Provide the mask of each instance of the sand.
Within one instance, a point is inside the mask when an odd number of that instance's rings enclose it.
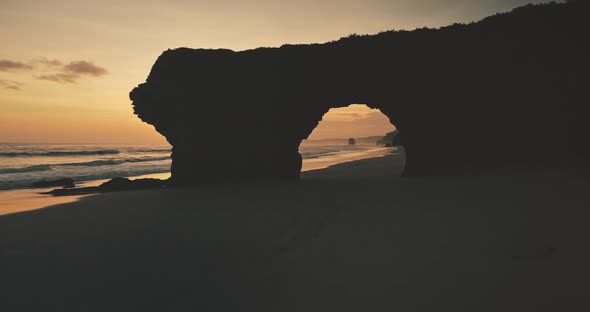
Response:
[[[588,311],[589,250],[588,202],[589,178],[575,172],[546,171],[473,177],[398,178],[400,157],[392,155],[306,173],[300,182],[212,185],[189,188],[115,193],[89,196],[77,202],[0,217],[0,311],[469,311]]]
[[[74,202],[89,195],[55,196],[44,194],[57,188],[55,187],[51,187],[49,188],[21,189],[7,190],[0,190],[0,216],[3,215],[27,211],[34,210],[59,204]],[[109,179],[101,179],[103,180],[98,180],[79,182],[76,183],[76,187],[87,187],[98,186],[103,183],[109,181]],[[162,179],[167,179],[171,176],[169,172],[165,173],[148,174],[139,176],[131,177],[133,179],[149,178]]]

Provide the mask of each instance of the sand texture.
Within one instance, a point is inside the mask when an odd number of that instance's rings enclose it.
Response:
[[[475,177],[423,178],[395,178],[400,163],[395,155],[340,165],[315,172],[307,172],[301,182],[211,185],[189,188],[113,193],[86,197],[77,202],[0,217],[0,311],[588,311],[589,251],[588,178],[576,173],[555,171]]]

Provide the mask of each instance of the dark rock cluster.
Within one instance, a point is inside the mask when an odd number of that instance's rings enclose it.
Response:
[[[168,184],[168,180],[164,180],[151,178],[143,178],[131,180],[127,178],[117,177],[103,183],[97,186],[55,189],[51,191],[43,193],[41,194],[47,194],[57,196],[63,196],[82,195],[100,193],[104,193],[125,191],[142,190],[166,187]]]
[[[173,145],[172,181],[179,183],[258,179],[298,179],[302,161],[298,149],[300,142],[309,136],[328,109],[359,103],[380,109],[402,133],[407,156],[406,176],[476,173],[497,168],[537,167],[584,164],[590,159],[589,130],[586,120],[590,114],[588,89],[590,21],[588,1],[572,1],[564,4],[529,5],[467,25],[457,24],[437,29],[419,29],[412,31],[391,31],[365,36],[354,35],[324,44],[296,45],[241,51],[180,48],[166,51],[156,61],[147,80],[130,93],[135,113],[144,121],[154,126]]]

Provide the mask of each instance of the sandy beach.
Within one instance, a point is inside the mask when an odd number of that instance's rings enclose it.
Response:
[[[587,301],[589,272],[587,191],[590,184],[588,178],[577,174],[549,171],[517,175],[441,178],[397,178],[401,160],[395,154],[307,172],[299,182],[218,185],[92,195],[72,203],[0,217],[0,306],[2,311],[438,311],[586,311],[590,306]]]

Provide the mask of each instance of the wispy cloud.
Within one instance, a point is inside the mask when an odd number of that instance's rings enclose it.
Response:
[[[108,74],[108,71],[104,68],[88,61],[73,61],[64,65],[60,60],[37,59],[37,61],[51,67],[55,68],[57,72],[48,74],[44,74],[33,76],[38,79],[65,84],[75,84],[82,78],[85,76],[99,77]]]
[[[0,87],[3,88],[13,90],[21,90],[21,88],[24,84],[20,82],[11,80],[6,80],[0,79]]]
[[[0,71],[11,72],[30,70],[35,73],[33,77],[40,80],[50,81],[65,84],[76,84],[81,79],[85,77],[99,77],[109,74],[108,70],[89,61],[82,60],[76,61],[64,62],[60,60],[43,57],[38,57],[27,62],[23,62],[4,59],[0,59]],[[20,89],[21,84],[11,80],[2,80],[0,87],[17,90]]]
[[[56,59],[51,59],[44,57],[40,57],[32,59],[28,62],[23,62],[4,59],[0,59],[0,71],[11,72],[26,70],[36,71],[38,74],[32,76],[37,79],[66,84],[67,83],[75,84],[85,76],[94,77],[99,77],[108,74],[108,70],[89,61],[82,60],[76,61],[72,61],[67,63]],[[2,80],[3,82],[0,87],[18,90],[21,87],[12,80]]]
[[[47,74],[35,76],[34,77],[41,80],[51,81],[59,83],[70,83],[74,84],[77,83],[77,82],[80,77],[79,75],[68,73],[57,73],[53,74]]]
[[[49,59],[45,57],[40,57],[32,60],[31,59],[31,63],[35,64],[39,64],[52,67],[58,67],[63,65],[64,64],[60,61],[55,59]]]
[[[34,69],[32,68],[34,67],[29,64],[21,62],[3,59],[0,59],[0,71],[10,71],[23,70],[27,70]]]
[[[100,76],[105,75],[109,72],[107,70],[99,66],[94,65],[90,62],[84,61],[78,61],[76,62],[72,62],[63,67],[66,72],[79,74],[79,75],[83,75]]]
[[[91,62],[85,61],[75,61],[71,62],[63,67],[64,72],[72,74],[83,75],[90,75],[96,77],[105,75],[109,72],[106,69],[96,65]]]

